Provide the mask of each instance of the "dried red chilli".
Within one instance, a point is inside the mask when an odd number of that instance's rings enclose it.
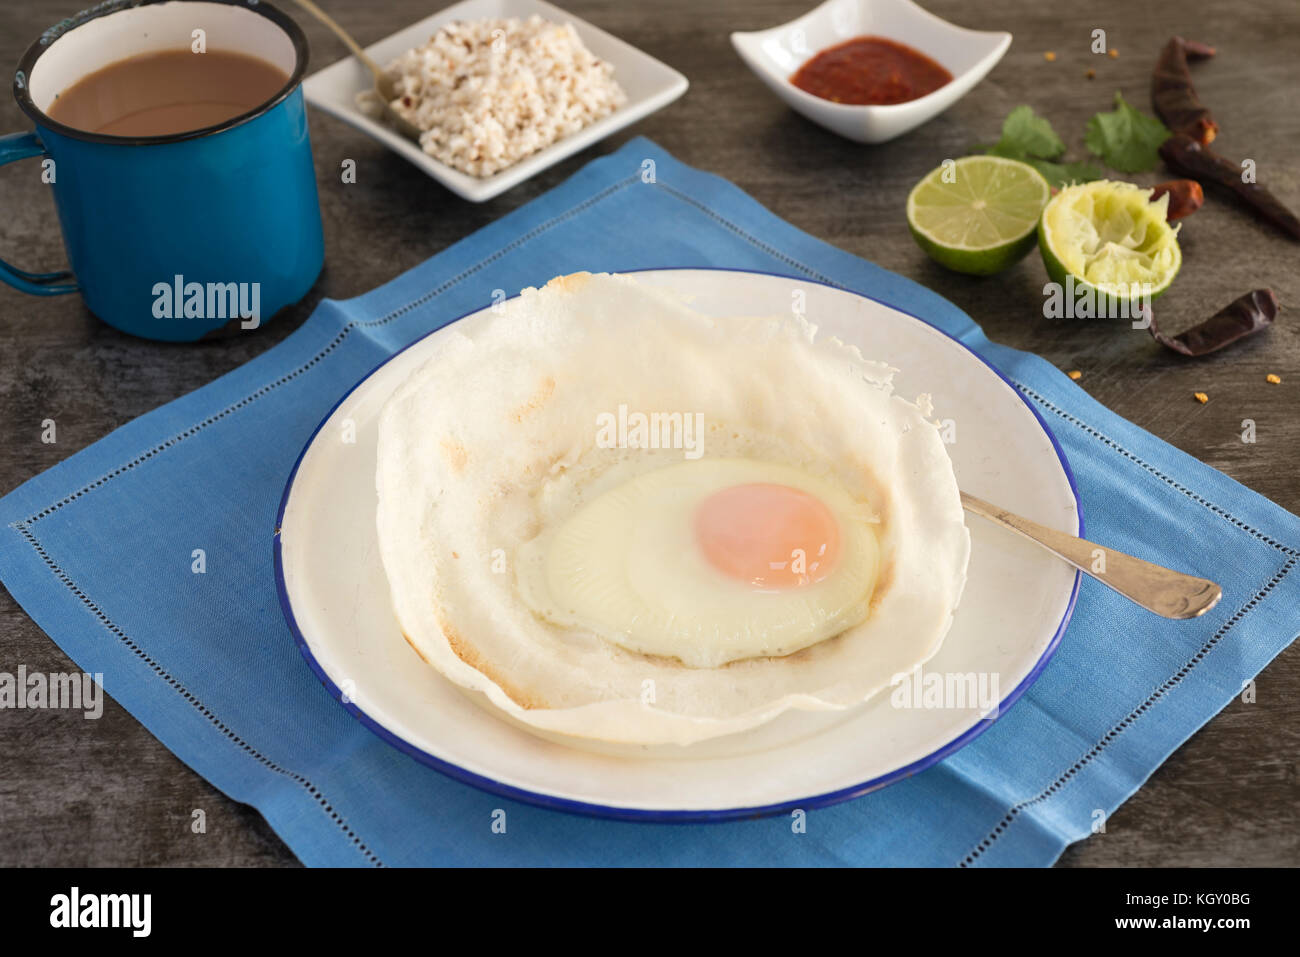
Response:
[[[1199,100],[1192,83],[1187,58],[1198,59],[1214,56],[1215,51],[1212,47],[1175,36],[1163,48],[1152,75],[1151,90],[1153,105],[1157,114],[1171,131],[1188,135],[1203,145],[1207,145],[1214,140],[1218,129],[1208,110]]]
[[[1198,357],[1217,351],[1242,338],[1258,332],[1270,326],[1281,308],[1277,297],[1271,289],[1257,289],[1240,297],[1200,324],[1173,337],[1160,332],[1152,311],[1148,311],[1150,322],[1147,330],[1162,345],[1185,356]]]
[[[1203,205],[1204,197],[1202,186],[1197,181],[1189,179],[1177,179],[1155,185],[1149,201],[1156,202],[1164,195],[1169,194],[1166,219],[1171,222],[1185,217],[1197,211]]]
[[[1240,165],[1221,156],[1185,134],[1174,134],[1159,147],[1159,154],[1173,171],[1201,181],[1215,183],[1232,192],[1267,221],[1272,223],[1295,239],[1300,239],[1300,220],[1270,192],[1260,184],[1244,182]]]

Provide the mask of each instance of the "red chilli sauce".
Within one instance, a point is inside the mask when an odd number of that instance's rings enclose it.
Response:
[[[795,86],[813,95],[838,103],[856,105],[887,105],[903,103],[925,96],[952,81],[952,74],[938,63],[918,51],[907,46],[881,37],[862,36],[825,49],[804,64],[790,79]]]

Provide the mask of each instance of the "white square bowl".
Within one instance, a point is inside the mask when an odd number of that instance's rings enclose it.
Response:
[[[956,26],[929,13],[909,0],[828,0],[815,9],[791,22],[762,31],[731,34],[731,43],[750,69],[789,106],[813,121],[853,141],[879,144],[897,137],[940,114],[972,89],[999,61],[1013,40],[1010,33],[976,31]],[[819,51],[863,35],[879,36],[911,47],[941,64],[954,76],[952,81],[930,94],[908,102],[891,105],[856,105],[836,103],[798,89],[789,78]]]
[[[587,49],[613,66],[615,78],[627,95],[627,102],[611,114],[489,177],[475,177],[458,171],[423,152],[419,145],[362,112],[356,102],[356,95],[373,87],[372,74],[350,55],[313,74],[302,84],[307,101],[388,146],[458,195],[473,202],[486,201],[586,147],[666,106],[687,91],[688,81],[681,73],[621,40],[542,0],[463,0],[365,48],[368,54],[383,66],[406,51],[424,43],[443,25],[458,20],[539,16],[556,23],[571,23]]]

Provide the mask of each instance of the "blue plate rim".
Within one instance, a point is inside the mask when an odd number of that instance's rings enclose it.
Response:
[[[286,481],[277,512],[273,536],[273,560],[278,600],[285,620],[304,659],[335,700],[378,737],[401,752],[455,780],[493,794],[551,810],[591,817],[646,823],[715,823],[772,816],[799,809],[817,810],[859,797],[923,771],[964,747],[991,727],[1037,681],[1057,650],[1076,606],[1082,575],[1077,571],[1066,610],[1047,646],[1025,678],[999,703],[995,717],[981,719],[956,738],[916,761],[856,785],[816,795],[765,805],[724,809],[685,809],[657,810],[623,807],[574,800],[523,789],[471,771],[424,751],[389,730],[350,701],[319,664],[293,614],[284,577],[280,533],[290,495],[302,461],[334,413],[358,389],[395,358],[437,332],[490,307],[490,303],[464,313],[423,334],[373,367],[331,406],[300,451]],[[1033,415],[1053,447],[1075,500],[1079,537],[1085,536],[1083,507],[1075,477],[1063,449],[1046,420],[1005,374],[959,339],[917,315],[885,301],[833,283],[771,271],[708,266],[673,266],[619,271],[626,275],[673,271],[708,271],[758,275],[823,286],[868,300],[912,318],[952,341],[999,377]]]

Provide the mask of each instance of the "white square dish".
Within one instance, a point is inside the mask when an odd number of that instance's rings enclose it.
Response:
[[[779,97],[798,112],[827,129],[860,143],[882,143],[904,134],[941,113],[966,94],[997,64],[1011,43],[1011,33],[968,30],[941,19],[908,0],[830,0],[791,22],[762,31],[731,33],[731,42],[747,66]],[[954,76],[951,82],[918,99],[891,105],[857,105],[838,103],[808,93],[790,83],[790,77],[808,60],[828,47],[868,34],[908,45],[941,64]]]
[[[305,79],[303,89],[307,101],[388,146],[462,198],[475,202],[489,200],[561,160],[664,107],[684,94],[689,83],[681,73],[625,42],[543,0],[465,0],[444,9],[365,48],[368,55],[384,66],[401,54],[426,42],[444,24],[459,20],[539,16],[556,23],[571,23],[587,49],[614,67],[614,77],[627,95],[627,103],[608,116],[488,177],[473,177],[438,161],[384,123],[365,114],[356,103],[357,94],[372,88],[373,77],[361,63],[349,55]]]

